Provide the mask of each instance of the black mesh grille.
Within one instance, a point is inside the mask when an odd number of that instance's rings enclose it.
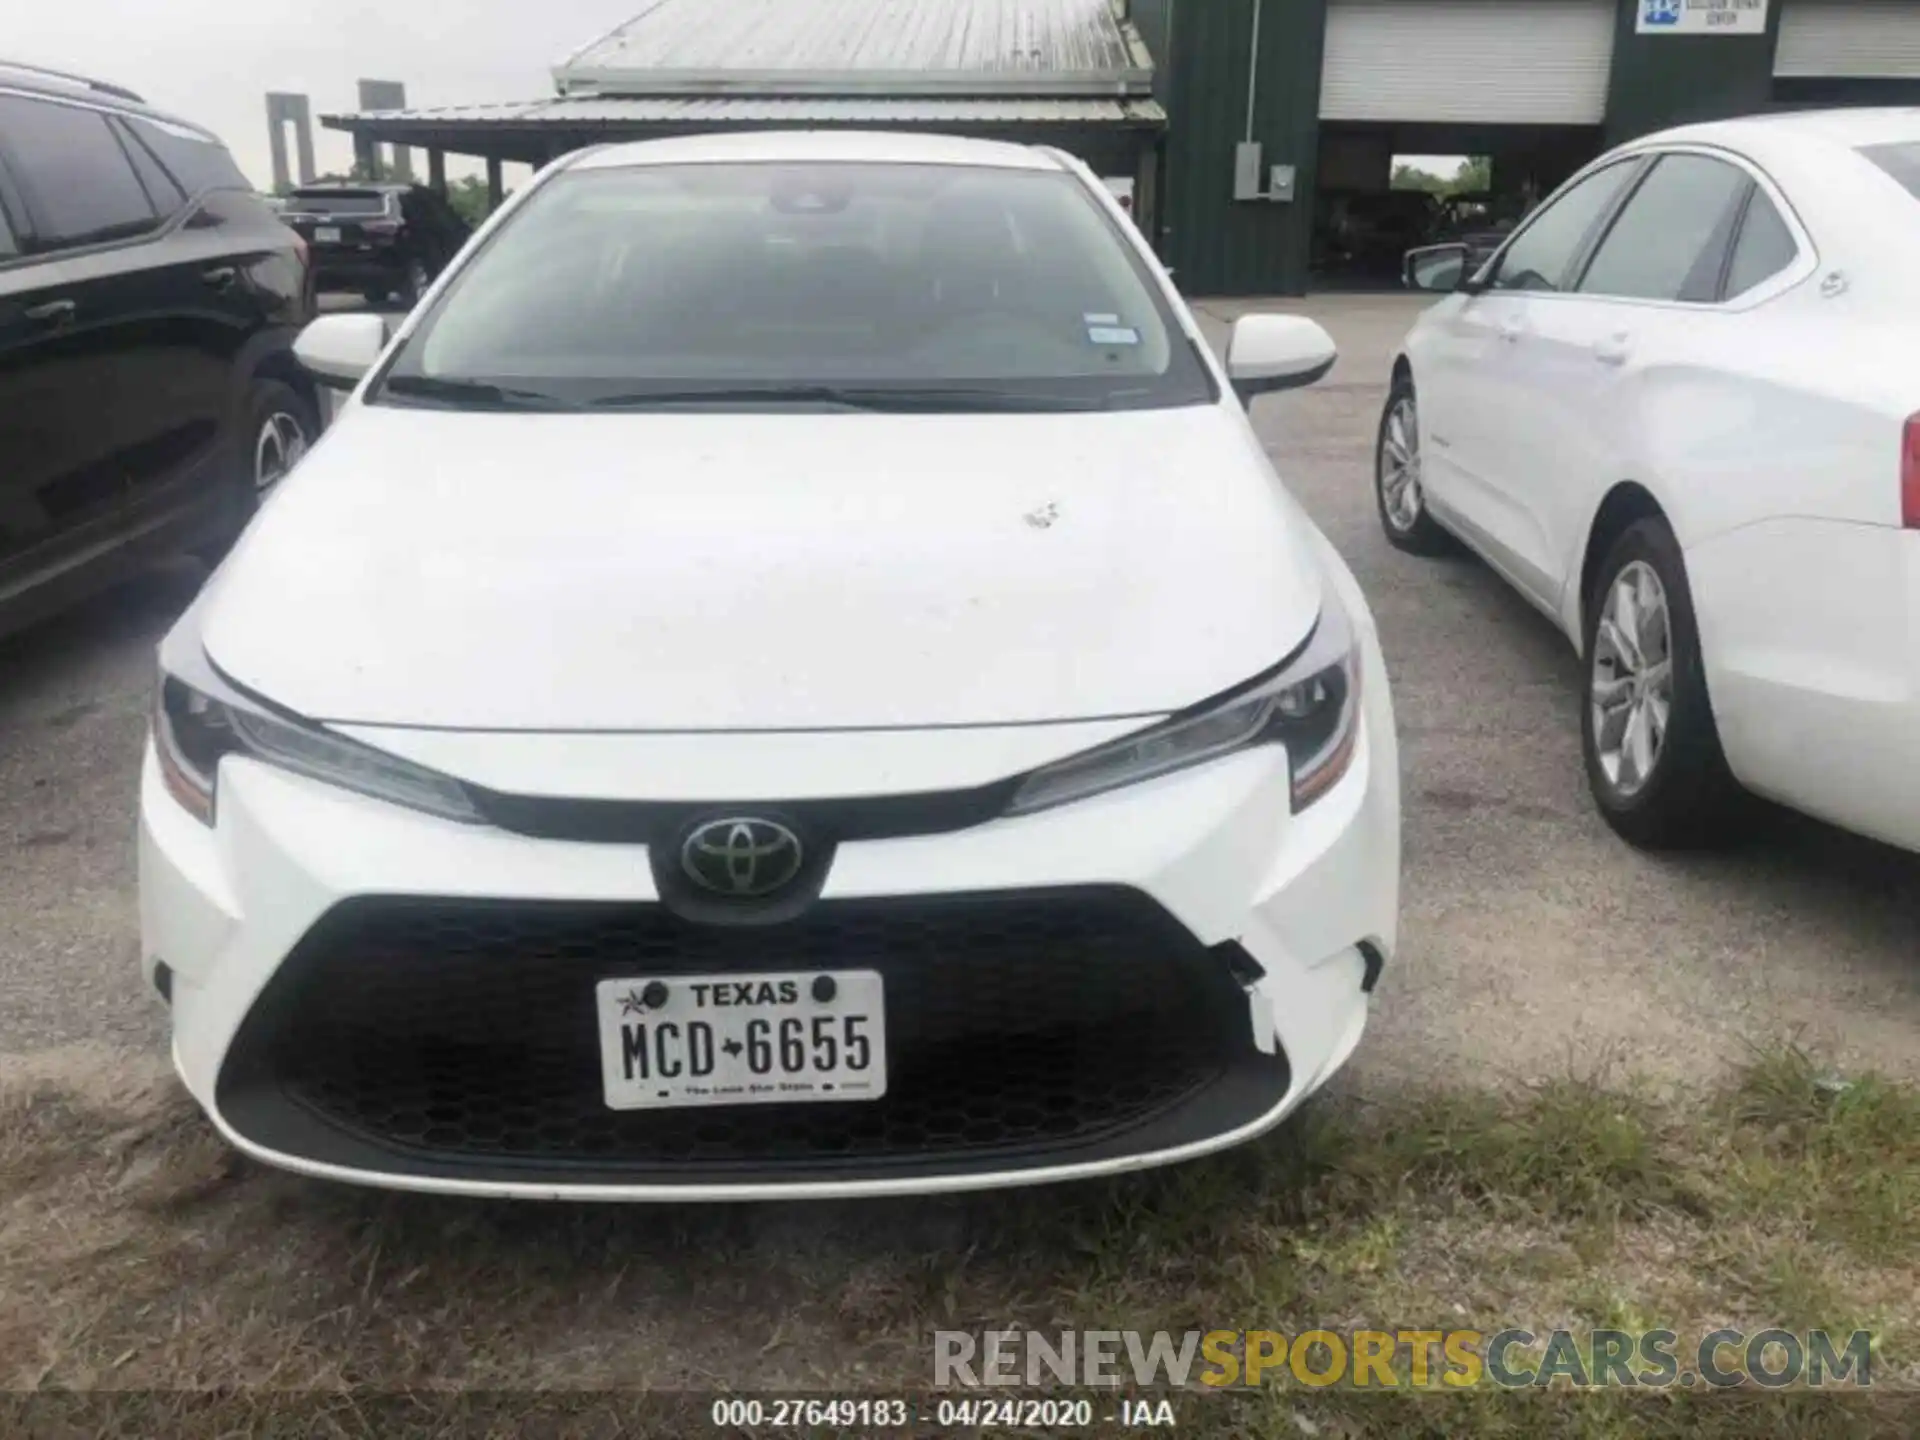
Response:
[[[501,1172],[578,1168],[626,1177],[985,1163],[1112,1142],[1204,1097],[1250,1050],[1246,1001],[1226,964],[1142,895],[1102,889],[1026,896],[822,903],[794,922],[768,927],[710,927],[687,922],[658,907],[365,900],[329,914],[281,968],[244,1026],[221,1078],[221,1109],[243,1134],[294,1154],[369,1144],[392,1157]],[[604,1105],[593,987],[601,978],[822,969],[878,969],[886,989],[889,1090],[880,1101],[616,1113]]]

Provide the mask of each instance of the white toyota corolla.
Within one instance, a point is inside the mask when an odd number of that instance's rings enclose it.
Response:
[[[1241,320],[1221,366],[1140,237],[1089,170],[1062,154],[982,142],[873,135],[754,135],[601,148],[555,163],[489,225],[390,340],[377,316],[324,317],[300,341],[309,367],[358,390],[166,640],[140,813],[144,965],[171,1008],[177,1069],[227,1138],[257,1159],[322,1177],[453,1193],[609,1199],[736,1198],[970,1188],[1115,1172],[1206,1153],[1271,1127],[1349,1056],[1395,942],[1400,841],[1396,735],[1374,626],[1350,572],[1276,478],[1236,396],[1311,382],[1334,361],[1326,332],[1293,316]]]
[[[1648,847],[1705,843],[1738,832],[1747,789],[1881,839],[1920,851],[1920,362],[1920,109],[1784,115],[1704,125],[1651,136],[1600,158],[1549,200],[1477,275],[1462,275],[1463,247],[1435,247],[1409,255],[1410,283],[1455,292],[1420,318],[1395,366],[1375,470],[1382,523],[1394,545],[1426,554],[1460,537],[1565,631],[1587,659],[1583,736],[1590,786],[1604,816],[1625,838]]]

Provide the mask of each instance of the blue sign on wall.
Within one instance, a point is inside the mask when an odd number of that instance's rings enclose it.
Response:
[[[1764,35],[1767,26],[1768,0],[1638,0],[1637,34]]]

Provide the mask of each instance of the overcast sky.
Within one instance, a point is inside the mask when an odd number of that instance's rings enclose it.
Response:
[[[358,78],[401,81],[413,106],[530,99],[551,93],[550,66],[568,53],[646,8],[642,0],[244,0],[0,0],[9,13],[0,37],[0,56],[80,72],[131,87],[159,108],[202,123],[220,133],[258,186],[271,185],[264,96],[270,89],[307,93],[316,115],[356,109]],[[315,122],[321,170],[344,170],[352,161],[348,136],[320,128]]]

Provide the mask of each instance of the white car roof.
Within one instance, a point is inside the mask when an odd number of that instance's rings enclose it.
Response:
[[[602,169],[675,164],[796,162],[846,162],[961,165],[1033,170],[1059,170],[1059,162],[1041,149],[1002,142],[925,134],[856,130],[723,132],[613,145],[584,154],[572,168]]]
[[[1856,149],[1864,146],[1920,140],[1920,106],[1786,112],[1689,125],[1645,137],[1635,145],[1651,146],[1684,142],[1723,146],[1763,158],[1770,152],[1783,151],[1804,154],[1809,147]]]

